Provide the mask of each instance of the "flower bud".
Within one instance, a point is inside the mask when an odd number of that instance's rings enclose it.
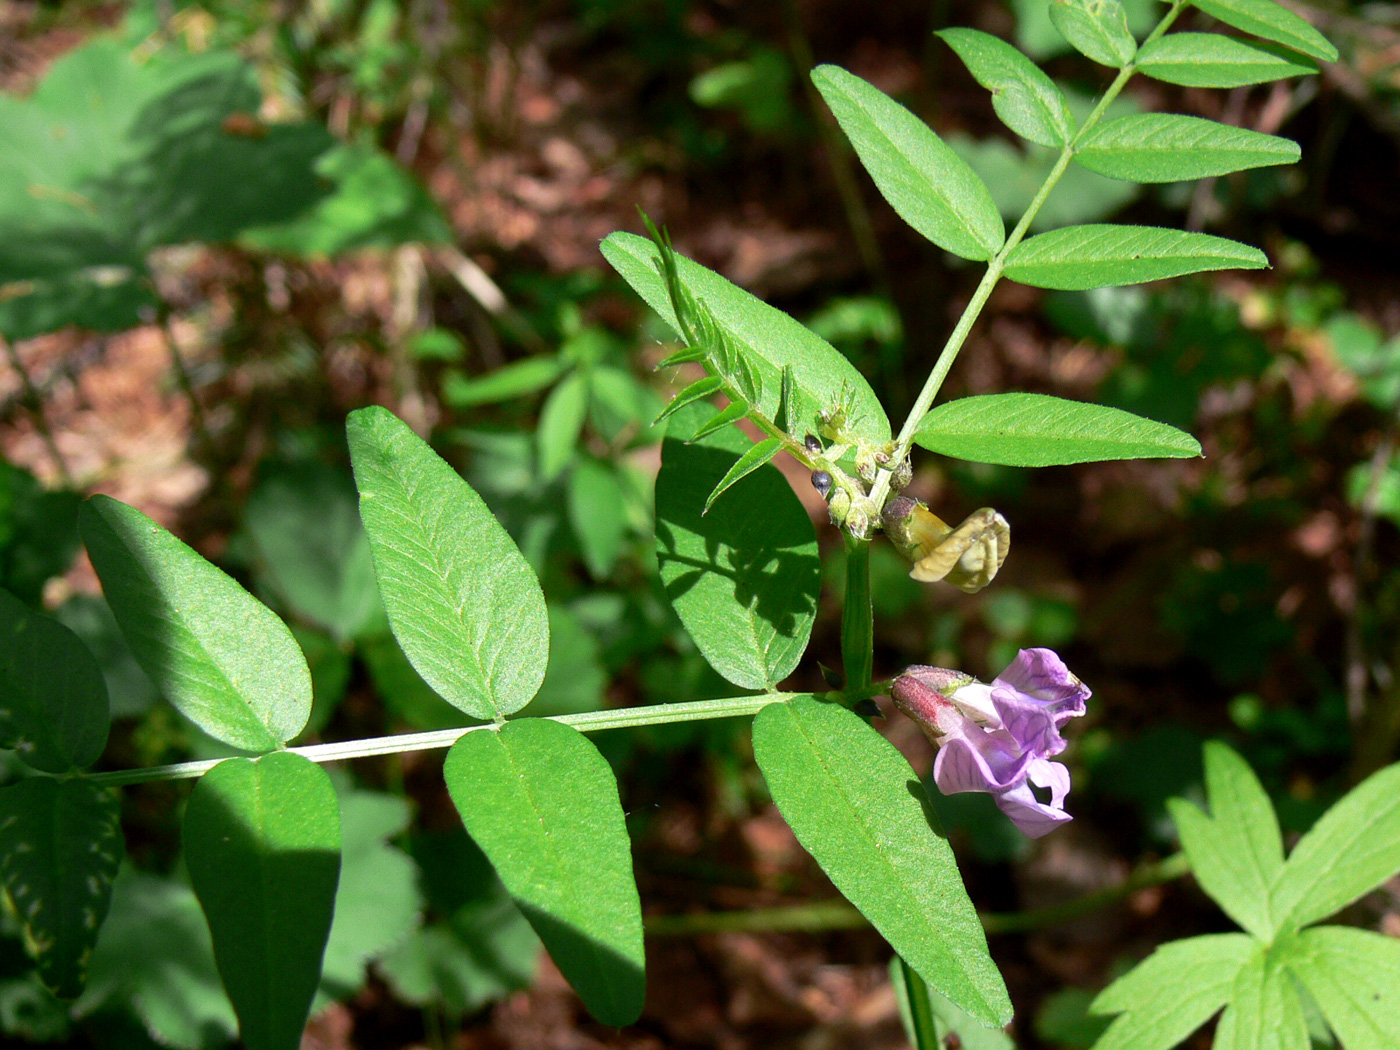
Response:
[[[964,716],[957,710],[950,697],[957,689],[974,681],[972,677],[961,672],[924,665],[913,665],[891,683],[891,693],[895,706],[914,721],[936,745],[939,738],[956,729]]]
[[[831,495],[828,501],[830,517],[833,523],[839,526],[844,525],[846,517],[851,505],[850,493],[844,488],[837,488]]]
[[[913,478],[911,459],[905,458],[894,471],[891,481],[891,489],[897,492],[903,490],[911,483]]]
[[[857,452],[855,463],[857,474],[861,481],[868,485],[873,484],[878,470],[874,455],[868,448],[863,447]]]

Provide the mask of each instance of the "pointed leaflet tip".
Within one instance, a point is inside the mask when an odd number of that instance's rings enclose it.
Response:
[[[782,448],[782,441],[777,438],[768,438],[752,447],[738,460],[717,484],[708,497],[702,510],[702,516],[707,513],[718,497],[738,480],[772,460]]]
[[[699,428],[694,435],[690,438],[688,443],[699,440],[722,429],[729,424],[735,423],[746,416],[748,411],[747,407],[741,403],[735,402],[727,406]]]

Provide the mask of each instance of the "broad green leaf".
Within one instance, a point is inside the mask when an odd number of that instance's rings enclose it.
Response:
[[[549,619],[551,642],[548,668],[539,692],[523,712],[536,718],[600,710],[609,678],[603,666],[599,645],[594,636],[569,607],[550,602]]]
[[[574,456],[587,414],[589,390],[586,375],[577,369],[557,384],[545,401],[540,413],[536,436],[538,447],[540,480],[545,483],[553,481]]]
[[[627,500],[625,491],[613,466],[584,456],[576,462],[568,478],[567,508],[570,523],[584,562],[594,579],[603,579],[610,573],[622,551],[627,530]]]
[[[346,424],[364,525],[369,536],[382,596],[394,633],[415,669],[449,703],[475,718],[487,720],[519,710],[534,696],[544,675],[548,651],[547,615],[539,582],[515,544],[471,487],[421,439],[385,408],[374,407],[353,411]]]
[[[799,499],[776,468],[763,465],[733,485],[733,490],[705,515],[705,500],[751,445],[741,433],[731,427],[690,444],[686,440],[707,413],[696,405],[674,416],[662,452],[662,465],[656,479],[657,559],[667,596],[706,660],[729,681],[748,689],[772,689],[794,670],[809,642],[821,581],[815,530]]]
[[[301,732],[311,712],[312,686],[305,659],[286,625],[225,573],[138,510],[99,494],[87,500],[79,515],[81,533],[113,613],[134,656],[165,697],[202,730],[226,744],[249,751],[269,751]]]
[[[842,706],[801,696],[789,702],[767,705],[755,719],[753,730],[754,753],[778,807],[800,841],[835,884],[925,982],[989,1028],[1009,1022],[1013,1012],[1003,980],[988,952],[984,932],[965,890],[952,851],[936,826],[922,783],[902,755],[861,718]]]
[[[369,544],[358,513],[356,494],[352,479],[344,469],[310,460],[273,471],[254,489],[244,509],[244,524],[253,541],[267,585],[298,615],[323,628],[341,642],[361,635],[371,628],[382,629],[383,618]]]
[[[1237,923],[1266,944],[1277,930],[1270,910],[1270,890],[1283,864],[1282,840],[1273,807],[1249,765],[1224,743],[1212,741],[1205,745],[1205,773],[1210,816],[1183,798],[1169,800],[1168,807],[1198,883]]]
[[[227,759],[202,776],[186,807],[183,832],[184,857],[192,885],[208,922],[220,975],[238,1018],[241,1038],[249,1050],[297,1050],[317,986],[331,922],[341,862],[340,809],[329,777],[320,767],[297,755],[281,751],[258,759]]]
[[[564,371],[565,365],[555,356],[535,356],[505,365],[484,376],[469,378],[457,372],[448,373],[443,379],[442,390],[443,399],[454,408],[461,409],[480,405],[514,400],[544,388],[555,382]]]
[[[69,999],[81,993],[92,951],[109,905],[113,883],[125,850],[119,823],[120,804],[115,792],[79,780],[34,777],[0,788],[0,876],[23,928],[25,947],[36,960],[40,978],[58,995]]]
[[[1258,951],[1257,942],[1244,933],[1202,935],[1166,943],[1097,996],[1090,1008],[1096,1014],[1120,1014],[1095,1045],[1093,1050],[1166,1050],[1177,1045],[1230,1000],[1236,978]]]
[[[775,416],[782,390],[781,371],[790,365],[795,375],[796,404],[791,416],[794,428],[815,432],[819,425],[818,414],[849,398],[852,404],[849,429],[878,444],[890,439],[889,423],[878,399],[862,375],[839,351],[788,315],[768,305],[704,267],[680,256],[676,258],[680,282],[709,310],[762,381],[763,392],[755,406],[769,418]],[[676,332],[680,331],[659,266],[658,250],[651,241],[631,234],[613,232],[601,245],[602,254],[633,288]]]
[[[1297,977],[1320,1008],[1328,1024],[1346,1050],[1389,1050],[1400,1045],[1400,939],[1370,931],[1338,926],[1325,926],[1303,930],[1277,945],[1284,964]]]
[[[1139,50],[1136,61],[1138,71],[1163,82],[1192,87],[1230,88],[1263,83],[1287,77],[1317,73],[1317,67],[1307,58],[1273,45],[1256,43],[1218,34],[1181,32],[1166,35],[1146,44]]]
[[[1017,49],[996,37],[973,29],[957,28],[936,32],[957,53],[978,83],[993,93],[993,107],[1006,125],[1024,138],[1041,145],[1060,147],[1071,141],[1077,126],[1063,94],[1041,70]]]
[[[411,824],[412,812],[408,801],[396,795],[359,790],[346,790],[339,797],[342,841],[340,875],[335,897],[334,913],[321,968],[321,986],[313,1005],[313,1013],[330,1000],[351,998],[365,983],[365,967],[408,937],[420,925],[424,903],[420,887],[421,873],[411,857],[391,843]]]
[[[754,445],[740,457],[709,494],[702,509],[702,514],[708,513],[716,500],[736,482],[772,460],[782,450],[783,442],[777,438],[768,438]]]
[[[0,335],[13,343],[70,327],[101,333],[122,331],[139,326],[156,308],[156,300],[149,283],[139,279],[136,271],[122,267],[73,272],[57,278],[11,285],[0,300]],[[11,294],[27,286],[26,294]]]
[[[1110,177],[1146,183],[1173,182],[1222,175],[1245,169],[1296,162],[1300,156],[1299,145],[1289,140],[1196,117],[1164,114],[1143,114],[1110,121],[1090,130],[1074,157],[1085,168]]]
[[[113,887],[110,913],[101,930],[91,963],[88,988],[73,1007],[74,1017],[84,1018],[104,1008],[133,1010],[145,1030],[159,1045],[184,1050],[206,1050],[211,1046],[232,1042],[236,1035],[237,1021],[217,973],[207,924],[194,894],[185,883],[123,867]]]
[[[1292,979],[1274,952],[1261,946],[1240,971],[1231,990],[1230,999],[1217,1027],[1212,1050],[1309,1050],[1310,1044],[1303,1008]]]
[[[1223,238],[1163,228],[1100,224],[1071,227],[1038,235],[1021,243],[1009,255],[1005,272],[1010,279],[1037,287],[1064,290],[1078,290],[1134,284],[1210,270],[1266,268],[1268,259],[1258,249]]]
[[[938,246],[960,257],[982,261],[992,258],[1005,241],[1005,228],[985,185],[959,157],[917,116],[869,83],[835,66],[822,64],[810,75],[885,199],[906,223]],[[794,361],[800,383],[802,376],[801,363]]]
[[[1374,773],[1330,808],[1294,848],[1274,887],[1272,907],[1279,930],[1295,929],[1328,916],[1374,888],[1400,870],[1400,763]]]
[[[76,635],[59,621],[34,611],[5,591],[0,589],[0,747],[13,749],[27,765],[56,775],[90,766],[100,757],[107,740],[109,721],[107,685],[96,659]]]
[[[1193,437],[1173,427],[1114,408],[1078,402],[1038,394],[1010,393],[963,398],[936,406],[923,418],[914,436],[915,442],[928,450],[968,461],[1027,467],[1036,467],[1106,460],[1201,456],[1201,447]]]
[[[1339,52],[1323,35],[1299,15],[1272,0],[1191,0],[1194,6],[1233,27],[1303,53],[1321,61],[1336,62]]]
[[[449,792],[471,836],[490,859],[503,883],[544,943],[557,966],[598,1021],[618,1027],[633,1023],[641,1013],[644,991],[644,958],[640,903],[632,871],[630,847],[616,782],[605,759],[583,735],[565,724],[542,719],[520,719],[499,730],[467,733],[450,749],[443,772]]]
[[[1049,17],[1055,27],[1074,48],[1095,62],[1119,69],[1132,61],[1137,49],[1136,41],[1128,26],[1126,13],[1119,0],[1053,0],[1049,7]]]

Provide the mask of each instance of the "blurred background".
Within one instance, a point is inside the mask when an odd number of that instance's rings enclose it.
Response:
[[[970,162],[1014,221],[1054,161],[1049,151],[1015,141],[934,29],[970,25],[1015,41],[1086,109],[1110,77],[1062,43],[1041,0],[520,0],[231,0],[101,3],[6,0],[0,22],[0,586],[61,618],[100,655],[116,720],[104,767],[165,763],[222,752],[158,699],[123,644],[77,541],[73,514],[83,495],[101,490],[149,513],[241,580],[292,624],[313,668],[317,703],[303,743],[466,724],[411,670],[379,606],[343,442],[347,411],[384,403],[432,441],[486,499],[540,574],[550,606],[550,673],[527,713],[546,714],[734,695],[698,655],[664,600],[649,537],[659,436],[649,424],[675,388],[652,369],[671,335],[602,262],[597,241],[615,229],[639,230],[638,206],[669,228],[678,249],[804,321],[857,363],[899,423],[981,274],[907,229],[877,195],[804,76],[814,63],[836,62],[903,100]],[[1021,389],[1113,405],[1192,431],[1206,458],[1027,470],[971,465],[918,453],[913,491],[949,521],[990,504],[1010,519],[1015,543],[1000,577],[978,596],[914,583],[886,544],[874,549],[877,678],[921,661],[992,678],[1022,646],[1053,646],[1096,694],[1071,743],[1073,824],[1031,845],[981,795],[938,799],[979,910],[1009,914],[1074,900],[1176,851],[1166,797],[1200,797],[1200,743],[1224,737],[1249,757],[1294,835],[1360,778],[1397,757],[1400,708],[1400,7],[1391,3],[1285,0],[1337,43],[1342,59],[1317,76],[1219,92],[1134,80],[1114,109],[1190,113],[1299,140],[1302,164],[1148,189],[1071,169],[1039,216],[1039,227],[1103,220],[1201,229],[1264,247],[1274,268],[1085,293],[1048,293],[1002,282],[957,363],[943,396]],[[611,1032],[588,1019],[456,820],[433,752],[340,766],[346,857],[326,973],[305,1047],[614,1048],[896,1047],[904,1044],[881,939],[834,914],[779,933],[764,916],[712,933],[705,915],[836,899],[769,802],[742,719],[596,735],[621,779],[649,936],[647,1012],[635,1028]],[[58,1003],[33,978],[12,917],[0,919],[0,1030],[9,1040],[100,1047],[219,1048],[236,1032],[177,853],[182,784],[126,788],[123,817],[130,852],[82,999]],[[1102,1026],[1083,1010],[1095,990],[1163,940],[1231,927],[1187,878],[1141,889],[1071,922],[1027,921],[990,941],[1018,1008],[1018,1046],[1087,1048]],[[824,689],[817,665],[839,666],[840,544],[805,476],[789,474],[819,525],[828,582],[810,653],[789,688]],[[1400,936],[1400,885],[1355,905],[1349,920]],[[911,723],[877,723],[926,775],[932,752]],[[1141,37],[1165,8],[1152,0],[1123,0]]]

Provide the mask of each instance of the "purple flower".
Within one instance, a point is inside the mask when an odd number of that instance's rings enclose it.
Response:
[[[918,665],[909,668],[891,684],[895,705],[913,719],[938,747],[933,779],[942,793],[985,792],[992,794],[999,808],[1030,838],[1040,837],[1071,818],[1062,807],[1071,782],[1065,765],[1048,760],[1067,746],[1060,731],[1069,719],[1084,714],[1091,692],[1049,649],[1024,649],[991,684],[983,684],[960,672]],[[1049,790],[1050,802],[1039,801],[1031,786]]]

